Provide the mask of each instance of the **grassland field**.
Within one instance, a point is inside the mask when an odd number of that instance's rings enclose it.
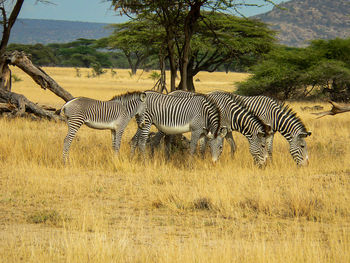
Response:
[[[302,106],[323,105],[327,110],[330,106],[326,102],[290,102],[291,107],[296,111],[312,134],[307,140],[310,164],[307,168],[297,168],[291,157],[286,140],[280,135],[275,135],[273,160],[264,170],[255,167],[248,149],[248,142],[240,133],[234,133],[238,151],[232,159],[227,144],[219,162],[215,166],[208,157],[204,159],[176,153],[171,160],[166,161],[161,150],[145,162],[129,158],[129,142],[136,130],[136,122],[132,120],[125,131],[119,156],[114,156],[111,146],[111,132],[82,127],[73,142],[70,152],[70,163],[64,167],[61,159],[63,140],[66,135],[67,129],[66,123],[42,120],[0,118],[0,262],[241,262],[350,262],[350,113],[316,119],[309,111],[301,111]],[[153,88],[154,82],[150,77],[151,72],[139,72],[131,78],[127,70],[118,69],[113,77],[110,71],[97,78],[87,78],[89,69],[80,69],[81,77],[77,77],[75,68],[43,68],[51,77],[74,96],[84,96],[104,100],[127,91],[146,90]],[[13,68],[13,73],[23,81],[13,82],[13,91],[24,95],[32,101],[60,108],[65,102],[47,90],[43,90],[18,68]],[[214,89],[235,91],[235,82],[246,78],[248,74],[215,72],[198,74],[195,84],[198,92],[207,92]]]

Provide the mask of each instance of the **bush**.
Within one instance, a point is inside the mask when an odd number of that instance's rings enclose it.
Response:
[[[330,99],[337,101],[350,101],[350,48],[340,50],[332,45],[343,46],[343,42],[350,43],[350,39],[346,40],[337,40],[325,41],[321,40],[314,42],[307,48],[296,48],[278,47],[268,54],[262,62],[252,68],[253,75],[245,82],[238,83],[238,88],[237,93],[244,95],[268,95],[282,100],[289,99],[298,99],[312,96],[313,98],[326,96]]]

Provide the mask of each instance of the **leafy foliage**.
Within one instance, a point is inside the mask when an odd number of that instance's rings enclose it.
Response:
[[[110,52],[100,49],[95,40],[81,39],[70,43],[60,44],[55,43],[46,45],[38,44],[33,45],[15,44],[10,44],[7,50],[10,51],[19,50],[31,55],[32,62],[39,66],[59,66],[82,67],[94,67],[92,66],[98,64],[102,67],[109,67],[127,68],[128,66],[125,56],[120,52]]]
[[[137,69],[142,65],[145,65],[147,58],[151,57],[152,53],[156,53],[159,48],[159,43],[164,36],[158,26],[150,21],[142,20],[132,21],[124,23],[111,25],[110,27],[114,29],[113,34],[106,38],[103,38],[97,41],[97,46],[101,48],[106,48],[110,50],[120,50],[124,54],[127,59],[130,68],[133,74],[135,74]]]
[[[350,39],[335,39],[333,40],[321,40],[313,41],[309,47],[305,48],[298,48],[278,47],[269,53],[262,62],[252,68],[253,75],[245,82],[240,83],[238,89],[238,93],[249,95],[257,95],[264,94],[276,97],[280,99],[300,98],[311,97],[326,97],[338,101],[350,101]]]
[[[191,51],[192,67],[195,73],[203,70],[211,72],[217,69],[225,63],[233,65],[239,61],[247,67],[255,63],[263,53],[267,53],[271,49],[274,38],[273,39],[274,32],[268,29],[267,25],[256,20],[244,18],[240,18],[232,15],[216,13],[204,13],[191,43]]]
[[[58,65],[59,63],[59,59],[57,58],[53,49],[45,45],[39,44],[32,45],[16,44],[11,44],[7,47],[7,51],[11,52],[15,50],[22,51],[23,51],[27,54],[30,54],[31,56],[32,61],[37,65],[42,66],[51,66]]]

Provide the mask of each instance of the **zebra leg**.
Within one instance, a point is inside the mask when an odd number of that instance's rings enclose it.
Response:
[[[190,147],[190,151],[191,155],[195,154],[197,146],[198,141],[201,137],[202,134],[202,130],[198,131],[192,131],[191,136]]]
[[[161,140],[164,136],[166,134],[162,133],[164,132],[158,131],[152,139],[151,137],[151,143],[150,141],[151,149],[151,153],[153,157],[154,154],[154,150],[160,146]]]
[[[165,147],[164,148],[166,160],[169,160],[170,158],[170,154],[172,150],[172,145],[174,137],[173,135],[165,135],[164,140]]]
[[[199,139],[199,147],[202,158],[204,159],[205,155],[205,152],[207,144],[207,139],[204,135],[203,137]]]
[[[140,130],[138,142],[138,146],[141,152],[142,152],[145,158],[145,152],[146,144],[149,133],[152,124],[151,122],[149,123],[145,123],[144,127],[141,129]]]
[[[135,116],[136,122],[138,126],[138,128],[135,134],[132,138],[130,142],[131,152],[131,159],[134,156],[135,150],[138,147],[141,130],[144,126],[144,115],[140,115],[138,114],[136,115]]]
[[[232,133],[233,132],[227,132],[226,137],[225,137],[231,148],[231,157],[233,157],[235,153],[236,149],[236,145],[233,138]]]
[[[123,122],[125,123],[121,125],[120,124],[119,129],[117,129],[111,130],[112,136],[112,146],[116,155],[119,152],[122,136],[125,129],[129,121],[130,120],[128,120]]]
[[[272,134],[266,137],[266,142],[268,149],[267,147],[269,157],[271,160],[272,162],[272,159],[273,145],[274,133],[272,133]]]
[[[69,149],[72,142],[79,128],[83,125],[84,121],[81,119],[76,119],[72,118],[67,120],[68,128],[68,132],[64,140],[63,153],[63,162],[66,163],[67,158],[68,160],[69,153]]]
[[[142,129],[138,128],[135,134],[132,138],[130,142],[131,152],[131,159],[134,155],[136,147],[140,146],[139,145],[139,141],[141,130]]]

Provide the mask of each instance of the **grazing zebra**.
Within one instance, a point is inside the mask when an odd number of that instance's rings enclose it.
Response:
[[[101,101],[83,97],[76,98],[69,101],[63,106],[61,110],[66,118],[68,126],[68,133],[64,140],[63,155],[63,161],[67,161],[70,146],[73,139],[79,128],[84,124],[91,128],[98,129],[110,129],[112,136],[112,146],[116,153],[119,151],[121,139],[124,130],[132,117],[136,115],[141,115],[145,110],[145,106],[146,94],[142,92],[135,92],[131,93],[127,93],[123,95],[113,97],[110,101]]]
[[[272,158],[273,142],[273,136],[276,131],[280,132],[286,139],[290,146],[290,153],[297,165],[308,166],[308,159],[307,146],[305,140],[306,137],[311,135],[311,132],[307,130],[299,117],[287,106],[274,100],[274,99],[264,96],[253,96],[251,97],[232,94],[233,98],[241,103],[245,108],[253,113],[267,124],[271,125],[273,132],[272,136],[268,139],[268,152],[270,157]],[[225,92],[218,92],[224,94],[228,94]]]
[[[152,123],[162,132],[166,134],[180,134],[191,131],[190,153],[194,155],[198,140],[204,136],[208,138],[209,144],[211,151],[213,161],[217,161],[222,151],[222,142],[227,132],[227,128],[221,125],[221,121],[219,109],[214,102],[209,99],[204,95],[197,95],[186,98],[182,97],[171,96],[152,91],[146,91],[146,110],[143,116],[144,125],[140,126],[131,143],[132,153],[138,144],[141,152],[145,152],[145,145]]]
[[[231,154],[233,154],[235,150],[235,144],[232,135],[232,131],[237,131],[243,134],[248,139],[250,152],[252,155],[255,163],[260,166],[265,165],[268,155],[266,144],[267,139],[271,134],[271,126],[265,124],[253,114],[232,99],[232,95],[220,92],[214,92],[207,94],[207,97],[215,102],[221,112],[222,123],[227,127],[228,131],[225,137],[231,146]],[[168,94],[172,96],[180,96],[184,97],[189,96],[193,96],[195,93],[183,91],[175,91]],[[205,138],[200,142],[201,152],[204,153],[206,144]]]

